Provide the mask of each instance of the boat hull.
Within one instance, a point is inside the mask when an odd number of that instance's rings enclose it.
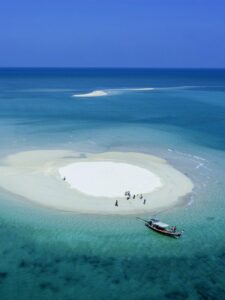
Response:
[[[169,236],[174,238],[178,238],[183,234],[180,232],[173,232],[166,230],[160,229],[153,226],[148,223],[145,223],[145,226],[154,231],[159,233],[163,235]]]

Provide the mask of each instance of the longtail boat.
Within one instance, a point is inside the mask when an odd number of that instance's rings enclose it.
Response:
[[[178,232],[177,230],[176,232],[176,227],[172,226],[173,227],[165,223],[159,221],[161,220],[151,218],[148,222],[148,220],[146,220],[140,218],[136,218],[145,222],[145,226],[150,229],[161,234],[176,238],[180,238],[183,233],[183,231]]]

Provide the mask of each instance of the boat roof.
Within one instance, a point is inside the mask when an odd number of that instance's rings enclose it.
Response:
[[[158,221],[153,221],[153,224],[158,226],[162,228],[167,228],[169,225],[165,223]]]

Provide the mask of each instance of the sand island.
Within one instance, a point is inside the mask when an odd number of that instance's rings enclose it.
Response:
[[[134,214],[146,212],[151,212],[173,206],[177,204],[180,198],[186,195],[192,191],[193,185],[190,179],[167,163],[165,160],[155,156],[138,153],[112,152],[108,152],[95,154],[81,153],[76,153],[68,150],[36,150],[17,153],[9,156],[5,158],[0,167],[0,187],[8,191],[35,203],[49,208],[67,211],[83,213],[104,214]],[[124,194],[128,189],[131,193],[131,197],[128,201]],[[118,201],[118,207],[114,205],[116,200]],[[144,198],[139,198],[141,193]],[[133,195],[137,196],[133,200]],[[143,199],[147,200],[143,204]]]

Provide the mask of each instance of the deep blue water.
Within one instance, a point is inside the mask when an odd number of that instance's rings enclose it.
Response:
[[[2,190],[0,194],[0,236],[1,240],[0,285],[0,299],[125,299],[225,299],[225,237],[224,233],[225,189],[225,70],[83,69],[0,69],[0,128],[1,144],[0,153],[3,158],[8,154],[24,150],[41,149],[71,149],[84,152],[118,151],[137,151],[155,154],[163,157],[193,180],[195,187],[192,195],[178,207],[167,211],[159,212],[159,216],[166,222],[177,224],[185,229],[185,233],[181,240],[172,240],[147,231],[134,217],[102,217],[63,213],[34,206],[23,200]],[[73,97],[73,95],[90,93],[97,90],[104,90],[109,94],[101,97]],[[151,90],[139,90],[143,88],[155,88]]]

